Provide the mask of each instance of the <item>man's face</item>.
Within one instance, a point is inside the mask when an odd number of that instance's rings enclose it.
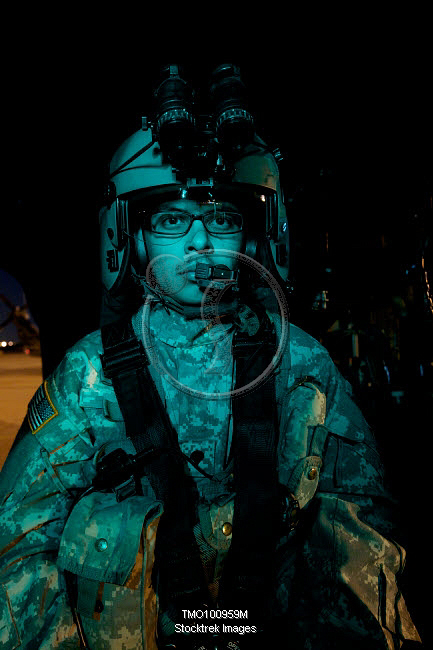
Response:
[[[240,211],[231,203],[201,203],[188,199],[177,199],[162,203],[154,209],[143,230],[153,280],[163,292],[181,304],[195,306],[200,305],[205,289],[199,286],[195,277],[195,270],[197,262],[204,261],[210,265],[222,264],[232,270],[236,268],[236,259],[221,252],[226,249],[236,253],[241,251],[243,243],[243,231],[231,232],[242,227],[240,220]],[[177,235],[177,231],[183,231],[189,226],[188,233]],[[201,218],[207,225],[207,230]]]

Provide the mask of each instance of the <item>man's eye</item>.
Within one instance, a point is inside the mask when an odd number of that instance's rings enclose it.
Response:
[[[222,212],[218,212],[220,213],[215,213],[208,216],[207,221],[209,227],[222,232],[225,231],[238,230],[242,228],[242,219],[241,215],[234,213]]]
[[[154,231],[167,230],[176,230],[184,227],[188,220],[183,214],[169,213],[165,212],[163,213],[159,213],[152,215],[152,228]]]

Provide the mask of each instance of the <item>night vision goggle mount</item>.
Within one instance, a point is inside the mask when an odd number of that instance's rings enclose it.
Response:
[[[154,93],[155,108],[153,119],[143,118],[143,130],[151,128],[154,140],[158,142],[164,161],[171,164],[178,178],[182,182],[188,178],[205,179],[213,177],[226,178],[231,176],[230,163],[246,146],[254,142],[254,121],[247,105],[245,84],[241,80],[239,67],[232,64],[222,64],[215,68],[211,75],[206,100],[208,111],[201,114],[202,106],[198,104],[197,94],[190,84],[183,78],[183,69],[177,65],[165,65],[161,71],[161,80]]]

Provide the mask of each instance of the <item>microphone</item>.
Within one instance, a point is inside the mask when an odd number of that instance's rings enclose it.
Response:
[[[220,264],[212,266],[206,263],[200,262],[196,264],[195,277],[199,286],[206,287],[212,284],[212,287],[222,290],[230,286],[233,291],[238,291],[238,270],[231,270],[226,265]]]

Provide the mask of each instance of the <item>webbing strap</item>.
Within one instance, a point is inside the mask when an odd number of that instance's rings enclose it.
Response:
[[[232,606],[254,608],[262,618],[266,618],[265,611],[273,576],[273,560],[280,504],[276,459],[278,438],[275,377],[271,363],[276,350],[276,334],[269,321],[265,322],[254,338],[237,332],[234,344],[236,363],[236,388],[246,386],[269,368],[270,372],[266,380],[255,389],[233,399],[234,430],[233,435],[234,457],[234,484],[236,493],[233,522],[233,537],[227,565],[223,575],[221,594],[225,601]]]
[[[150,454],[143,470],[152,485],[156,498],[164,503],[164,513],[158,529],[158,543],[155,550],[155,558],[159,571],[159,579],[162,594],[170,594],[171,598],[181,597],[185,594],[200,592],[205,586],[199,554],[193,533],[195,520],[194,501],[187,483],[185,469],[176,434],[167,415],[156,387],[148,369],[148,360],[143,344],[136,338],[130,318],[104,326],[101,330],[104,352],[102,362],[105,375],[111,379],[125,423],[126,431],[138,453],[145,451],[159,451],[155,454]]]

